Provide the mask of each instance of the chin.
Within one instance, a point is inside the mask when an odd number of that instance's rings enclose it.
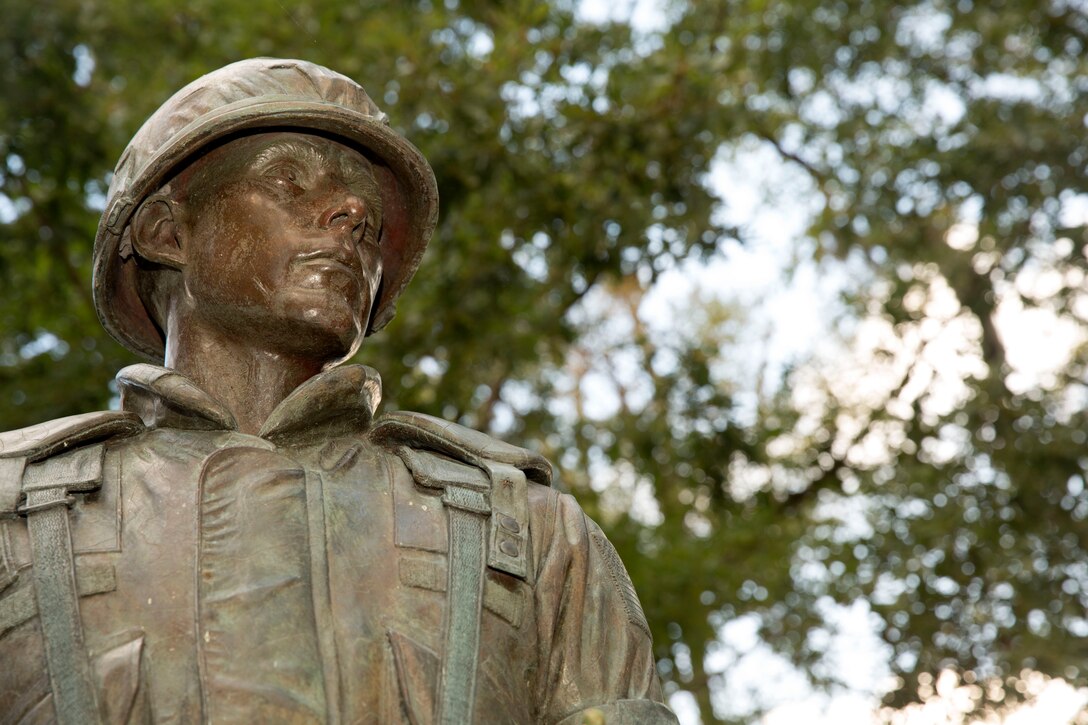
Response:
[[[303,294],[285,302],[279,319],[289,323],[282,326],[282,341],[285,348],[303,356],[322,361],[326,364],[336,364],[350,358],[358,350],[365,335],[365,325],[368,318],[369,309],[366,305],[354,304],[340,295],[329,294],[327,289],[325,295]]]
[[[365,335],[365,331],[359,317],[330,314],[326,311],[314,311],[296,325],[293,341],[303,355],[324,361],[332,361],[336,364],[350,358],[359,348]]]

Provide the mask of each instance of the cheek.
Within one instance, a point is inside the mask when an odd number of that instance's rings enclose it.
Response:
[[[216,238],[205,238],[206,243],[200,258],[200,276],[206,283],[218,288],[238,290],[248,286],[247,282],[266,276],[267,260],[262,259],[264,250],[258,237],[251,230],[239,225],[232,225],[216,229]]]
[[[235,197],[227,196],[209,206],[208,211],[196,226],[197,235],[195,240],[200,276],[209,285],[235,294],[276,285],[287,266],[291,251],[286,234],[286,220],[243,193]]]

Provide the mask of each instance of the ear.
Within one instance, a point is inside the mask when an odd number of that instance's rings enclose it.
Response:
[[[148,261],[175,269],[182,269],[186,263],[186,252],[182,237],[183,231],[179,218],[179,204],[166,193],[159,192],[147,198],[137,211],[130,225],[133,245],[137,254]]]

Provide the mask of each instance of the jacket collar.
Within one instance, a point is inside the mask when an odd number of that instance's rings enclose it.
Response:
[[[275,443],[287,441],[302,443],[334,433],[358,432],[368,428],[381,398],[381,384],[379,374],[371,368],[360,365],[347,365],[334,368],[312,377],[289,394],[271,413],[258,435]],[[137,364],[122,369],[117,375],[122,409],[137,413],[149,428],[175,428],[195,430],[237,430],[237,423],[228,409],[188,378],[167,368],[146,364]]]

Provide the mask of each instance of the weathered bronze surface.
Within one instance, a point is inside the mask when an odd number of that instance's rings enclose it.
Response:
[[[453,424],[413,413],[376,413],[382,386],[375,370],[340,363],[355,354],[364,336],[385,326],[436,225],[437,197],[433,174],[418,151],[394,132],[360,86],[339,74],[303,61],[257,59],[230,65],[179,90],[140,130],[119,162],[95,245],[95,301],[102,323],[118,340],[150,361],[120,371],[121,411],[86,414],[0,435],[0,723],[166,722],[653,723],[676,720],[662,704],[647,622],[614,547],[571,498],[551,488],[551,466],[538,455]]]

